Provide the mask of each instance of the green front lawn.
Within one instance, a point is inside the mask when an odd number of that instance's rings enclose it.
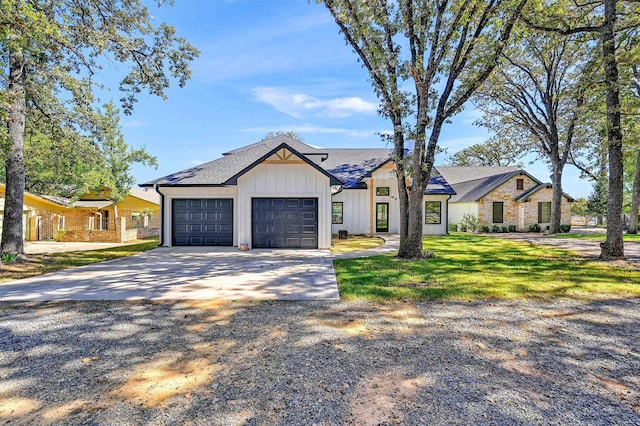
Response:
[[[569,239],[575,239],[595,241],[605,241],[606,237],[606,234],[592,233],[563,233],[550,235],[548,237],[552,238]],[[623,241],[636,241],[640,242],[640,234],[623,234]]]
[[[128,256],[158,247],[158,237],[147,239],[140,243],[124,245],[110,248],[86,251],[67,252],[46,254],[37,254],[25,255],[15,263],[0,266],[0,283],[56,271],[60,270]]]
[[[340,239],[334,236],[332,239],[331,253],[337,254],[338,253],[342,253],[372,249],[381,246],[384,242],[383,238],[357,235],[350,235],[345,239]]]
[[[626,264],[614,264],[587,260],[565,250],[537,247],[530,244],[468,234],[454,234],[449,236],[424,238],[424,248],[435,252],[436,258],[423,261],[407,261],[398,259],[391,255],[383,255],[367,258],[347,259],[334,261],[341,297],[348,299],[359,298],[378,300],[412,300],[458,299],[463,300],[488,298],[507,299],[525,298],[584,297],[640,296],[640,269]]]

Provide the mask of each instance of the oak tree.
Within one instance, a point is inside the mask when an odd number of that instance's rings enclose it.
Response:
[[[165,91],[174,77],[182,87],[190,77],[189,63],[198,55],[198,51],[185,40],[177,35],[173,27],[164,23],[155,25],[147,7],[139,0],[0,0],[0,111],[5,130],[0,131],[0,147],[6,170],[6,191],[4,224],[0,249],[1,253],[19,253],[23,252],[22,229],[22,207],[25,179],[24,140],[28,109],[35,108],[50,119],[54,125],[79,131],[93,128],[94,106],[96,100],[92,94],[98,84],[97,77],[103,65],[110,62],[124,63],[128,68],[118,87],[123,94],[121,101],[125,114],[130,114],[138,95],[144,91],[165,98]],[[158,5],[163,5],[166,0],[158,0]]]
[[[394,159],[396,163],[401,215],[399,258],[422,258],[423,195],[429,181],[441,131],[446,122],[463,108],[466,102],[493,70],[517,20],[527,0],[438,0],[432,1],[406,0],[316,0],[325,4],[331,13],[350,47],[354,50],[369,75],[373,88],[381,102],[381,114],[390,120],[393,127]],[[405,155],[405,141],[413,141],[413,151]]]

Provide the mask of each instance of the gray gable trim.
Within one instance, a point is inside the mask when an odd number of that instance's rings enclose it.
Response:
[[[231,185],[237,185],[237,179],[251,170],[273,155],[278,151],[283,148],[287,149],[299,158],[330,179],[330,185],[342,185],[342,182],[325,170],[294,149],[287,143],[283,142],[242,170],[224,182],[224,184]]]
[[[552,183],[542,183],[525,192],[515,199],[516,202],[526,202],[534,194],[542,189],[548,188],[552,188]],[[574,202],[576,200],[569,195],[563,192],[563,196],[570,202]]]

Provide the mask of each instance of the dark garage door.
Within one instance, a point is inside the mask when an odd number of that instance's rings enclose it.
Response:
[[[233,199],[173,199],[173,245],[178,246],[231,246],[233,242]]]
[[[314,198],[252,198],[252,239],[254,248],[318,248],[318,200]]]

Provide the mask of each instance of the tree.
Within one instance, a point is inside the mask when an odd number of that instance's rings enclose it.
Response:
[[[587,67],[588,63],[587,44],[555,33],[543,33],[536,31],[524,31],[513,42],[513,46],[505,51],[496,70],[475,96],[475,103],[484,113],[480,123],[495,133],[498,139],[505,142],[515,140],[520,141],[523,150],[534,152],[547,161],[551,170],[552,192],[551,214],[549,233],[561,233],[562,174],[573,150],[579,129],[585,101],[585,86],[583,81],[588,75]]]
[[[131,174],[131,166],[134,162],[157,168],[157,159],[146,151],[144,147],[135,149],[130,147],[125,143],[119,122],[119,112],[111,102],[104,106],[104,113],[100,114],[97,120],[99,130],[97,135],[105,160],[105,168],[98,188],[108,200],[112,201],[114,208],[115,227],[118,228],[118,213],[117,204],[123,201],[129,194],[136,178]]]
[[[570,210],[571,214],[574,215],[583,217],[587,216],[591,213],[588,206],[588,200],[582,197],[571,203]]]
[[[304,142],[304,138],[300,135],[292,131],[271,131],[264,136],[262,140],[264,140],[272,138],[279,136],[287,136],[291,138],[295,139],[301,142]]]
[[[636,62],[640,56],[640,40],[636,32],[635,43],[629,43],[631,54],[631,61],[629,78],[630,84],[630,92],[634,99],[634,109],[636,113],[632,121],[633,131],[636,137],[635,143],[636,145],[635,166],[631,195],[630,217],[630,221],[628,233],[633,234],[638,234],[638,220],[640,205],[640,140],[637,139],[640,131],[637,121],[640,109],[640,67]]]
[[[28,108],[37,109],[58,128],[85,130],[93,128],[94,78],[104,61],[121,62],[132,66],[120,83],[119,88],[123,93],[122,103],[125,114],[130,114],[137,97],[143,90],[163,98],[171,77],[177,78],[181,87],[190,77],[189,63],[199,52],[182,38],[176,36],[174,28],[166,24],[154,26],[148,10],[139,0],[88,0],[80,2],[75,0],[0,0],[0,58],[2,69],[9,71],[0,75],[0,98],[3,112],[0,116],[8,130],[0,132],[2,156],[5,160],[6,178],[5,214],[0,253],[19,253],[23,252],[22,231],[22,206],[25,182],[24,139]],[[159,6],[166,1],[159,0]]]
[[[603,178],[598,180],[594,183],[593,189],[587,200],[587,207],[589,212],[597,216],[598,221],[598,225],[602,225],[604,223],[603,218],[607,213],[608,198],[608,186],[605,175]],[[607,218],[607,223],[609,219]]]
[[[455,166],[492,166],[496,167],[503,166],[511,166],[522,167],[522,163],[517,161],[525,155],[520,145],[510,140],[502,140],[493,139],[481,144],[475,144],[460,151],[454,154],[449,160],[450,165]]]
[[[438,142],[443,125],[453,116],[458,113],[477,88],[491,73],[527,0],[440,0],[429,2],[414,0],[323,0],[348,43],[353,49],[368,72],[374,89],[381,102],[381,114],[390,120],[393,127],[394,157],[397,170],[401,217],[399,258],[423,258],[422,245],[423,194],[430,178]],[[410,155],[405,155],[405,139],[414,140],[414,147]]]
[[[599,42],[601,51],[606,110],[606,127],[608,159],[608,173],[607,234],[605,242],[601,244],[601,258],[605,260],[624,259],[623,226],[622,212],[623,200],[623,139],[621,113],[619,70],[617,51],[617,39],[621,32],[640,26],[640,16],[634,1],[608,0],[580,3],[571,3],[560,0],[554,4],[544,3],[530,16],[525,15],[524,20],[533,28],[545,31],[550,31],[565,35],[586,34],[595,36]]]
[[[79,193],[84,193],[97,185],[103,165],[103,157],[99,147],[90,137],[66,129],[62,129],[53,124],[37,110],[29,109],[27,113],[26,133],[24,143],[25,173],[25,190],[37,194],[54,195],[72,198]],[[3,166],[0,170],[0,180],[5,181],[5,169]]]

